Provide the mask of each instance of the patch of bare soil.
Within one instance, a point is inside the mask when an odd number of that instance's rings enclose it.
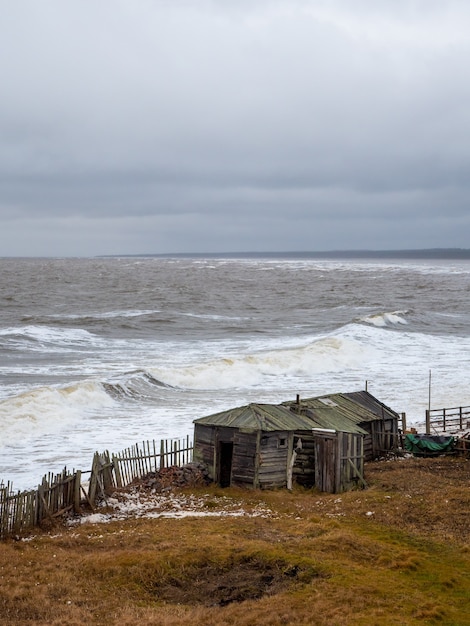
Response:
[[[367,479],[372,488],[375,486],[390,494],[391,499],[387,505],[376,511],[375,518],[385,523],[394,524],[398,527],[434,536],[442,540],[456,540],[466,544],[470,539],[470,526],[468,522],[468,511],[470,511],[470,462],[469,458],[444,456],[437,458],[411,458],[400,461],[369,463],[367,467]]]
[[[470,487],[470,459],[462,457],[443,456],[435,458],[422,458],[414,457],[401,460],[373,462],[367,464],[367,478],[383,488],[389,488],[394,491],[399,490],[410,492],[434,492],[438,489],[444,491],[450,487]]]
[[[152,581],[149,591],[160,600],[173,604],[178,604],[212,606],[225,606],[229,604],[258,599],[264,596],[276,594],[296,584],[305,584],[318,575],[313,570],[278,562],[263,561],[259,556],[226,565],[204,564],[192,567],[189,576],[187,571],[181,576],[173,575],[165,579]]]

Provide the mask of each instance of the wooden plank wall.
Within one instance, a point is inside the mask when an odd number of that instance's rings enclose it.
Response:
[[[194,460],[205,464],[208,469],[209,475],[213,481],[216,479],[215,457],[216,431],[214,427],[195,423],[194,440]]]
[[[359,426],[368,433],[364,438],[364,456],[366,461],[374,460],[385,454],[398,448],[400,444],[397,421],[392,419],[387,419],[381,420],[377,420],[360,423]]]
[[[276,488],[285,487],[287,483],[287,469],[289,456],[289,452],[292,448],[292,434],[285,432],[276,432],[272,433],[262,433],[259,451],[259,465],[258,469],[259,485],[262,488]]]
[[[299,433],[295,433],[294,438],[293,445],[295,449],[297,442],[300,438],[301,444],[301,448],[296,448],[296,457],[293,469],[293,481],[302,486],[307,487],[311,487],[315,485],[315,453],[314,438],[311,433],[303,432]]]
[[[293,476],[293,481],[304,486],[313,486],[315,482],[315,459],[314,440],[311,431],[305,431],[294,433],[283,432],[267,433],[241,433],[236,429],[196,424],[195,429],[194,456],[208,467],[211,478],[217,483],[218,446],[221,442],[234,443],[232,474],[232,484],[248,486],[258,486],[262,488],[286,487],[288,466],[292,449],[300,438],[302,447],[296,451],[296,457],[292,472]],[[280,440],[284,440],[285,444],[280,447]],[[260,452],[256,458],[256,446]]]
[[[233,436],[234,450],[232,464],[232,484],[239,486],[258,487],[257,465],[256,461],[257,451],[257,442],[259,438],[258,433],[244,433],[237,430]]]

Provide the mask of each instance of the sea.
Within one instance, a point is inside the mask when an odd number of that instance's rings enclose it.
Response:
[[[11,482],[15,490],[35,488],[47,472],[59,473],[63,468],[89,470],[94,451],[118,452],[138,442],[192,436],[194,419],[253,402],[274,404],[297,398],[366,389],[397,412],[406,412],[408,424],[418,427],[424,422],[426,408],[470,406],[470,260],[324,258],[264,255],[237,257],[199,256],[72,258],[0,258],[0,482]]]

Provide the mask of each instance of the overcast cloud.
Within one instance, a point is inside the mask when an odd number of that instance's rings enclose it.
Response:
[[[470,3],[454,0],[166,0],[0,0],[2,18],[0,24],[0,255],[76,255],[192,252],[469,247],[470,219]]]

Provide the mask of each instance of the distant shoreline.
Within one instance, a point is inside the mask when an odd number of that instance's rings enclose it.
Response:
[[[233,259],[256,258],[274,259],[278,258],[289,259],[395,259],[440,260],[463,260],[470,259],[470,249],[452,248],[432,248],[428,249],[388,250],[342,250],[320,251],[301,251],[297,252],[291,251],[265,252],[190,252],[130,254],[100,255],[100,258],[129,257],[187,258],[216,258]]]

